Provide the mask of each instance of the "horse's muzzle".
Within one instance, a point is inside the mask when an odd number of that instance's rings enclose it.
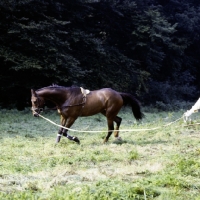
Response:
[[[35,117],[39,117],[39,114],[37,113],[33,113],[34,118]]]
[[[32,107],[32,112],[34,117],[39,117],[40,112],[44,111],[43,110],[42,108],[33,109]]]

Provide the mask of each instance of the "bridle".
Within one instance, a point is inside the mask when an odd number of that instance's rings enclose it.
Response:
[[[40,98],[36,95],[36,99],[37,107],[36,107],[34,102],[34,106],[37,108],[34,108],[33,105],[31,109],[34,114],[41,114],[39,113],[43,112],[44,108],[41,108],[39,107],[41,102]],[[32,102],[32,104],[33,104],[33,103]]]

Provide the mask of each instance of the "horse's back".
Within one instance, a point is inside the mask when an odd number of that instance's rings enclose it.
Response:
[[[101,100],[107,101],[112,100],[110,101],[117,100],[121,101],[122,99],[122,98],[119,92],[116,91],[110,88],[102,88],[102,89],[91,91],[92,92],[92,96],[100,99]]]
[[[107,102],[107,106],[114,106],[112,107],[116,106],[121,108],[121,107],[123,104],[123,99],[119,92],[116,91],[110,88],[106,88],[102,89],[104,96],[105,97]]]
[[[106,95],[106,94],[110,94],[110,95],[114,94],[118,94],[120,93],[116,91],[111,88],[103,88],[101,89],[92,91],[98,93],[102,93]]]
[[[93,115],[109,108],[117,109],[122,107],[123,103],[123,100],[120,94],[116,91],[110,88],[101,88],[103,89],[95,90],[91,91],[86,97],[86,103],[83,110],[83,116]]]

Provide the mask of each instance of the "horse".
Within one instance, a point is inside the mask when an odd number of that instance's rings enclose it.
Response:
[[[116,138],[120,137],[119,136],[119,129],[122,119],[117,115],[121,108],[127,104],[131,106],[134,117],[138,121],[142,119],[144,115],[141,111],[140,103],[134,96],[128,93],[124,93],[118,92],[110,88],[104,88],[97,90],[90,91],[86,90],[81,87],[67,87],[55,85],[51,85],[37,90],[31,89],[32,113],[34,117],[38,117],[43,110],[45,106],[45,101],[49,101],[55,104],[58,112],[60,115],[61,128],[59,129],[56,140],[56,143],[59,143],[62,136],[63,136],[79,144],[80,144],[80,140],[77,137],[68,135],[68,128],[70,128],[78,117],[85,117],[94,115],[100,113],[106,117],[107,121],[108,131],[106,136],[103,141],[103,144],[107,142],[113,131]],[[114,128],[114,121],[116,123],[116,127],[114,131]]]

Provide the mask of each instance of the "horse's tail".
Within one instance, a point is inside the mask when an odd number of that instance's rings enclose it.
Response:
[[[128,104],[129,105],[132,107],[132,111],[134,116],[136,119],[137,120],[141,120],[144,116],[144,115],[141,111],[140,104],[138,100],[133,96],[131,94],[125,93],[120,93],[121,97],[122,95],[123,100],[123,104],[126,105]]]

